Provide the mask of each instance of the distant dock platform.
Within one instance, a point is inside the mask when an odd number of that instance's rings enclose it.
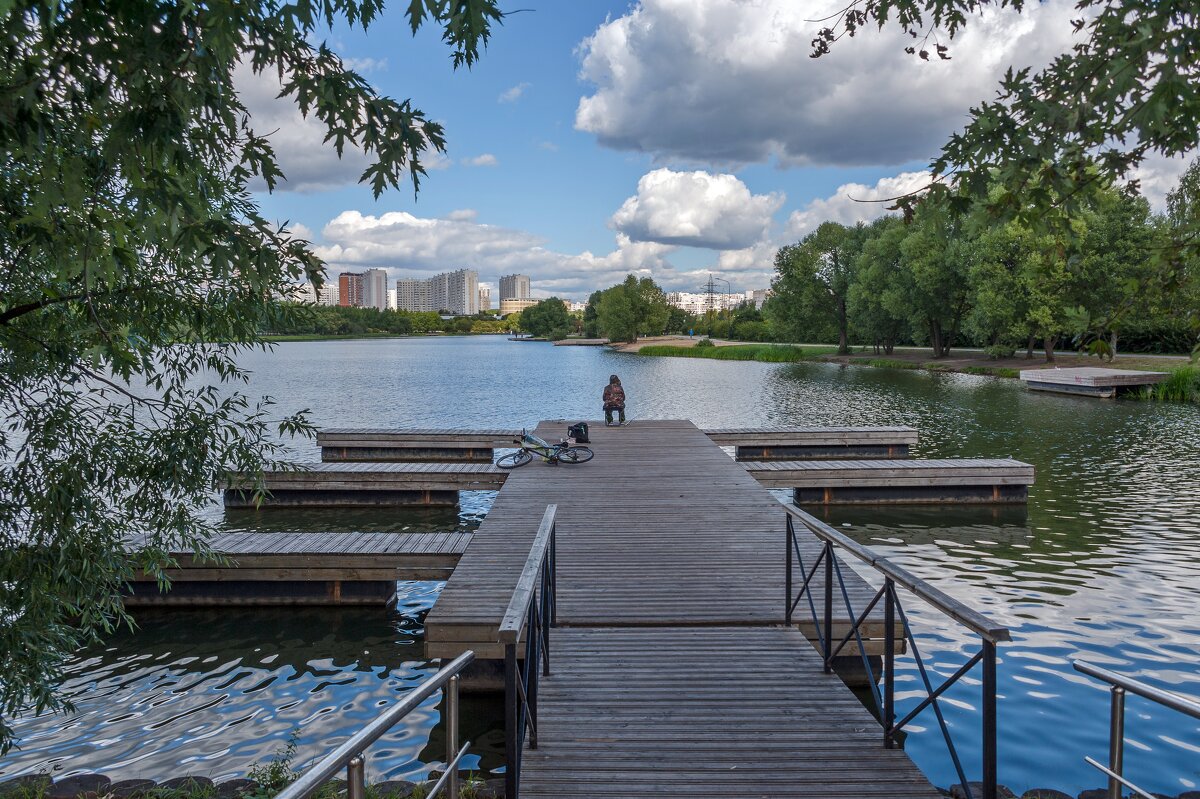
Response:
[[[1035,390],[1101,398],[1114,398],[1119,391],[1161,383],[1169,377],[1169,373],[1117,369],[1097,367],[1075,367],[1069,368],[1029,369],[1021,371],[1020,378],[1030,389]]]

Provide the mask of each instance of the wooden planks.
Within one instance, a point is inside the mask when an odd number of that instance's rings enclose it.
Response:
[[[323,461],[336,462],[459,462],[492,463],[495,448],[512,447],[514,440],[520,437],[522,431],[509,429],[472,430],[466,429],[432,429],[334,428],[321,431],[317,434],[317,442],[321,449]]]
[[[440,580],[448,578],[471,540],[470,533],[378,533],[242,532],[218,534],[209,542],[214,551],[228,557],[227,563],[199,560],[190,552],[173,553],[179,566],[166,572],[173,585],[170,593],[161,594],[150,576],[133,582],[126,605],[176,605],[384,604],[393,598],[396,580]]]
[[[740,461],[761,461],[807,459],[878,458],[902,458],[908,456],[910,447],[917,443],[917,432],[915,428],[903,426],[887,427],[779,427],[714,429],[704,431],[718,445],[735,447],[735,458]]]
[[[1169,373],[1092,367],[1073,367],[1071,368],[1029,369],[1020,371],[1020,378],[1030,389],[1053,392],[1107,398],[1115,396],[1118,390],[1160,383],[1169,377]]]
[[[570,626],[770,625],[783,620],[785,567],[785,517],[776,500],[690,421],[639,420],[626,427],[607,428],[600,422],[590,423],[594,459],[586,464],[553,467],[537,462],[513,471],[426,620],[426,650],[429,657],[450,657],[472,648],[480,658],[501,658],[496,632],[547,504],[557,503],[558,616],[560,624]],[[874,592],[848,570],[853,601],[862,602]],[[543,422],[536,432],[546,438],[560,437],[566,428],[561,422]],[[819,544],[811,537],[804,547],[804,556],[815,559]],[[880,623],[868,629],[871,636],[883,634]],[[802,617],[804,630],[813,635],[812,623]],[[845,629],[846,619],[840,617],[834,629]]]
[[[552,633],[552,674],[541,680],[538,713],[539,749],[525,751],[520,785],[522,797],[729,797],[886,797],[890,799],[931,799],[940,796],[901,749],[884,749],[879,724],[836,676],[822,674],[819,658],[800,632],[779,628],[716,627],[656,629],[633,628],[555,629]]]
[[[266,473],[263,478],[265,487],[270,493],[263,504],[267,506],[338,506],[428,504],[456,504],[459,490],[495,490],[503,485],[507,472],[491,464],[457,463],[319,463],[305,464],[298,470]],[[253,485],[249,478],[234,478],[224,494],[225,507],[253,507],[254,499],[250,491],[243,488]]]

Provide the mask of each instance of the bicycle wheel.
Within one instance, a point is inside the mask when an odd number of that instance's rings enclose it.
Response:
[[[508,469],[516,468],[525,465],[533,460],[533,455],[528,450],[523,449],[502,456],[496,461],[496,465],[501,468]]]
[[[583,463],[591,460],[594,456],[593,451],[586,447],[578,446],[567,448],[559,454],[558,458],[561,462],[571,464]]]

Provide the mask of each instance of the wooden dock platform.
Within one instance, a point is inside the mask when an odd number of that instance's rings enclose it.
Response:
[[[430,657],[449,657],[470,648],[485,660],[503,657],[497,634],[547,504],[556,503],[556,627],[551,633],[551,669],[538,688],[538,749],[525,751],[521,768],[521,796],[561,799],[598,796],[938,797],[937,793],[902,750],[884,748],[877,722],[836,676],[824,674],[805,627],[784,628],[786,517],[779,503],[703,432],[687,421],[634,421],[629,427],[595,427],[591,445],[597,456],[583,465],[550,467],[538,462],[513,471],[426,620],[426,651]],[[854,607],[863,608],[875,592],[850,569],[843,567]],[[806,558],[815,559],[821,546],[813,535],[801,531],[799,544]],[[850,620],[841,614],[834,623],[835,635],[842,635]],[[538,435],[552,435],[559,422],[539,426]]]
[[[1121,390],[1151,385],[1162,382],[1169,377],[1169,373],[1093,367],[1074,367],[1070,368],[1028,369],[1020,371],[1020,378],[1030,389],[1044,391],[1102,398],[1112,398]]]
[[[1022,503],[1027,501],[1029,486],[1034,484],[1034,466],[1011,459],[964,459],[766,462],[747,464],[745,468],[764,488],[793,488],[795,502],[799,504],[926,504],[959,503]]]
[[[883,427],[773,427],[712,429],[703,431],[718,445],[734,447],[736,460],[743,461],[818,459],[901,458],[908,456],[910,447],[917,443],[917,432],[915,428],[904,426]]]
[[[171,591],[161,594],[154,579],[135,580],[125,601],[127,606],[297,605],[376,605],[390,602],[395,594],[397,580],[447,580],[472,538],[470,533],[300,532],[241,532],[219,534],[209,541],[210,548],[226,557],[228,562],[198,561],[191,552],[172,553],[179,566],[166,572],[172,583]]]
[[[504,654],[495,636],[547,503],[558,504],[558,623],[568,626],[770,625],[783,622],[785,520],[776,500],[744,469],[689,421],[638,420],[623,428],[592,424],[593,461],[579,465],[548,466],[537,462],[513,471],[426,620],[426,652],[429,657],[453,657],[470,648],[482,659],[499,659]],[[868,653],[881,654],[882,621],[868,629]],[[874,591],[854,577],[851,599],[857,603],[868,600]],[[542,422],[536,434],[553,437],[561,422]],[[819,548],[814,537],[805,556],[815,558]],[[836,619],[835,630],[848,630],[848,619]],[[800,628],[815,637],[810,622]]]
[[[262,501],[266,506],[299,506],[322,507],[417,505],[455,505],[460,490],[496,490],[504,484],[506,472],[491,464],[456,463],[340,463],[307,463],[300,470],[271,472],[264,475],[264,484],[271,494]],[[235,482],[223,492],[225,506],[231,508],[256,507],[252,491],[240,487],[249,481]]]
[[[496,448],[512,448],[514,439],[520,439],[521,431],[513,429],[500,430],[426,429],[332,428],[317,432],[317,443],[321,450],[321,460],[328,462],[458,462],[491,463]]]

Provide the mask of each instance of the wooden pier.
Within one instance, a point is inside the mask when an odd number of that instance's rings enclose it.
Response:
[[[792,488],[794,501],[798,504],[916,504],[975,503],[995,504],[1024,503],[1028,497],[1028,487],[1034,484],[1034,466],[1011,459],[932,459],[928,460],[802,461],[753,463],[745,468],[765,488]]]
[[[481,659],[503,657],[498,630],[517,586],[547,504],[556,503],[556,627],[552,632],[552,668],[538,690],[538,749],[526,751],[521,769],[522,797],[745,796],[935,797],[939,795],[902,750],[883,748],[877,723],[840,680],[825,673],[808,640],[815,632],[804,624],[785,629],[785,516],[779,503],[703,432],[687,421],[636,421],[627,427],[594,429],[595,459],[582,465],[551,467],[538,463],[513,471],[426,620],[426,651],[430,657],[450,657],[471,648]],[[846,567],[847,587],[855,607],[864,607],[875,591]],[[816,537],[802,532],[799,546],[814,562],[821,549]],[[883,623],[873,616],[863,633],[876,648]],[[844,612],[835,617],[835,635],[842,636],[852,620]],[[560,426],[544,422],[537,434],[551,438]]]
[[[1127,390],[1163,382],[1169,377],[1169,373],[1094,367],[1073,367],[1071,368],[1029,369],[1020,371],[1020,378],[1032,390],[1105,398],[1115,397],[1120,390]]]
[[[512,448],[514,439],[520,439],[521,430],[373,429],[327,429],[317,433],[317,443],[321,450],[321,460],[328,462],[455,462],[492,463],[496,448]]]
[[[917,432],[915,428],[903,426],[889,427],[786,427],[710,429],[704,433],[718,445],[734,447],[736,460],[743,461],[818,459],[899,458],[908,457],[910,447],[917,443]]]
[[[223,562],[197,560],[190,552],[172,553],[179,567],[165,571],[172,584],[170,592],[161,593],[156,582],[147,576],[132,583],[124,604],[131,606],[283,605],[378,605],[392,602],[398,580],[447,580],[472,538],[470,533],[384,533],[242,532],[219,534],[209,541],[210,548],[226,557]]]
[[[291,506],[328,507],[351,506],[456,505],[460,490],[496,490],[504,484],[506,473],[490,463],[321,463],[306,464],[298,470],[269,472],[264,475],[264,487],[270,494],[257,499],[250,488],[252,482],[246,478],[235,482],[224,493],[225,506],[231,508],[266,506]]]

